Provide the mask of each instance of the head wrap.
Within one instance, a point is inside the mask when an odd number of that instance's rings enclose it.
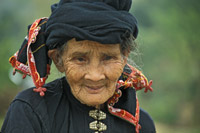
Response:
[[[128,12],[131,6],[131,0],[61,0],[59,3],[52,5],[52,15],[48,18],[41,18],[36,20],[32,25],[28,27],[28,34],[23,43],[21,47],[9,60],[9,61],[14,68],[14,73],[17,71],[23,73],[23,79],[27,74],[31,76],[36,87],[34,90],[35,92],[39,92],[41,96],[45,95],[46,88],[41,87],[45,84],[45,81],[50,73],[50,68],[51,60],[47,54],[48,50],[56,48],[73,38],[76,38],[76,40],[89,40],[99,42],[103,44],[111,44],[122,43],[124,39],[128,38],[132,34],[136,39],[138,32],[137,23],[135,17]],[[131,73],[124,73],[127,77],[125,81],[119,80],[116,87],[116,92],[110,100],[108,100],[108,108],[110,113],[128,121],[136,126],[136,132],[138,133],[140,127],[138,123],[139,121],[139,105],[137,100],[136,117],[133,116],[125,110],[121,110],[120,112],[116,112],[115,108],[111,107],[118,101],[118,99],[121,95],[119,89],[121,87],[127,88],[130,87],[135,87],[136,91],[146,87],[145,91],[150,90],[152,91],[151,85],[152,81],[149,82],[143,74],[135,68],[128,65],[131,69]]]
[[[131,0],[73,0],[61,0],[59,4],[54,4],[52,7],[52,13],[47,23],[47,27],[46,32],[48,35],[46,43],[49,48],[52,49],[62,44],[68,40],[75,38],[78,40],[89,40],[96,41],[103,44],[112,44],[121,43],[126,36],[132,34],[136,39],[138,32],[137,23],[135,17],[128,12],[130,8],[131,4]]]

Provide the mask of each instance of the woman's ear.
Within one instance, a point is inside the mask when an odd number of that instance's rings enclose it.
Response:
[[[56,49],[51,49],[53,50],[49,50],[48,53],[49,59],[50,57],[53,61],[56,67],[61,73],[65,71],[62,60],[62,58],[58,52],[58,50]]]

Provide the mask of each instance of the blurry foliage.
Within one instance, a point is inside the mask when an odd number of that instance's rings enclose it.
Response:
[[[200,13],[199,0],[159,0],[161,1],[153,0],[133,0],[132,8],[131,10],[138,20],[139,29],[140,29],[137,41],[140,46],[140,50],[142,54],[143,65],[142,68],[146,76],[154,80],[153,84],[154,92],[145,94],[141,90],[138,94],[141,107],[148,111],[155,121],[177,125],[200,125],[200,114],[199,116],[200,108],[199,100],[200,94],[200,52],[199,54],[200,46],[200,41],[199,37],[200,33],[199,26],[200,18],[199,11]],[[42,0],[44,1],[36,0],[32,1],[22,0],[1,0],[0,3],[0,50],[0,85],[1,83],[0,92],[0,115],[5,115],[6,110],[10,102],[19,90],[15,88],[20,88],[13,84],[8,77],[8,72],[11,67],[8,62],[9,57],[13,55],[19,48],[26,34],[28,25],[38,18],[50,15],[50,5],[58,1],[55,0]],[[51,81],[54,78],[50,77]]]
[[[156,120],[173,124],[188,125],[199,125],[200,121],[200,116],[198,112],[200,112],[200,104],[198,104],[200,93],[199,89],[200,87],[200,74],[199,70],[200,66],[200,38],[199,40],[200,31],[198,25],[200,21],[199,8],[198,6],[199,2],[194,0],[189,1],[185,0],[179,1],[178,0],[172,1],[157,1],[153,0],[149,1],[141,0],[139,1],[135,1],[135,5],[132,9],[133,14],[135,14],[139,24],[140,30],[140,35],[138,39],[141,44],[142,56],[144,64],[145,64],[143,68],[144,73],[154,81],[153,86],[155,91],[151,94],[145,94],[139,91],[139,98],[142,107],[149,111],[153,118]]]

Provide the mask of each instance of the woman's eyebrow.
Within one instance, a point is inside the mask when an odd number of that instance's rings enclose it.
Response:
[[[120,54],[117,52],[102,52],[101,55],[106,56],[116,56]]]
[[[71,55],[72,57],[77,56],[85,56],[89,54],[89,52],[73,52]]]

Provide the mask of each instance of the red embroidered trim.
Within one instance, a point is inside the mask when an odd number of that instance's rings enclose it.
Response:
[[[153,88],[151,86],[153,81],[151,80],[148,82],[147,78],[143,75],[141,71],[140,71],[134,67],[128,64],[127,64],[132,71],[131,74],[129,74],[125,72],[123,73],[127,78],[127,79],[124,83],[122,82],[117,83],[120,85],[118,86],[126,86],[126,88],[131,87],[133,87],[137,90],[135,91],[140,90],[142,90],[140,89],[145,88],[144,92],[148,92],[148,90],[153,91]]]
[[[47,73],[46,77],[41,78],[38,72],[37,71],[35,61],[32,50],[31,49],[30,45],[34,43],[35,43],[37,35],[38,35],[41,28],[39,24],[41,20],[48,19],[46,18],[42,18],[35,20],[35,21],[31,26],[29,30],[28,41],[26,45],[27,47],[27,63],[29,64],[24,64],[18,61],[17,62],[17,57],[19,53],[17,52],[13,55],[15,56],[10,57],[9,61],[14,68],[13,74],[17,73],[16,72],[16,70],[24,74],[23,77],[24,78],[27,76],[25,75],[29,75],[31,76],[36,87],[33,91],[41,93],[40,94],[40,96],[44,96],[45,94],[46,88],[42,88],[42,87],[45,83],[45,81],[50,73],[50,66],[51,65],[47,64]]]
[[[139,114],[140,116],[139,111],[139,103],[137,97],[136,100],[136,110],[135,117],[131,114],[125,110],[116,108],[113,107],[113,103],[110,104],[110,102],[114,100],[117,96],[112,97],[113,100],[110,100],[107,105],[108,109],[108,110],[111,114],[120,118],[127,121],[135,126],[135,129],[136,133],[139,133],[139,131],[141,128],[140,124],[139,123]]]
[[[153,88],[151,87],[152,83],[152,79],[148,84],[148,80],[147,79],[140,71],[128,64],[127,64],[130,68],[133,71],[129,74],[124,72],[122,76],[126,76],[123,78],[127,79],[125,81],[121,80],[118,81],[116,87],[117,88],[113,96],[109,99],[107,104],[108,110],[111,114],[120,118],[127,121],[135,126],[135,129],[136,133],[139,133],[139,131],[141,128],[140,124],[139,123],[140,111],[139,107],[139,103],[137,97],[136,98],[136,111],[135,116],[134,116],[125,110],[116,108],[113,107],[115,103],[117,103],[122,94],[121,90],[119,90],[120,87],[124,87],[124,89],[129,88],[130,88],[134,87],[136,91],[138,90],[142,90],[140,89],[145,88],[145,92],[149,91],[147,90],[153,91]]]
[[[45,79],[46,81],[47,77],[40,78],[40,76],[38,72],[37,71],[35,61],[30,45],[33,43],[35,43],[36,39],[37,36],[41,28],[38,25],[41,20],[45,18],[40,18],[42,19],[37,19],[31,26],[29,32],[29,37],[27,45],[28,45],[27,48],[27,59],[29,60],[27,60],[31,75],[34,83],[36,87],[37,88],[33,90],[36,92],[39,92],[41,97],[45,95],[46,88],[42,88],[42,87],[45,83]]]
[[[114,106],[115,103],[117,103],[122,94],[121,90],[117,89],[116,89],[113,96],[108,100],[108,103],[110,106]]]

